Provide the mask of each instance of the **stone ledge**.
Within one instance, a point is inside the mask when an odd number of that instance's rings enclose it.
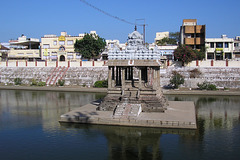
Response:
[[[197,128],[196,120],[195,107],[193,102],[185,102],[173,101],[169,101],[169,106],[165,113],[161,113],[155,112],[148,113],[142,112],[139,116],[135,118],[125,119],[113,118],[113,111],[96,111],[97,105],[89,104],[85,105],[65,114],[61,115],[59,122],[64,123],[76,123],[95,124],[108,125],[131,126],[143,127],[166,128],[176,128],[193,129]]]

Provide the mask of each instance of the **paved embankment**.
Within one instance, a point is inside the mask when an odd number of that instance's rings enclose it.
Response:
[[[64,87],[48,86],[41,87],[33,86],[0,86],[0,90],[22,90],[49,91],[55,91],[74,92],[96,92],[107,93],[107,88],[96,88],[90,87],[72,86],[62,86]],[[185,89],[175,90],[169,90],[163,89],[163,94],[168,95],[213,95],[222,96],[220,95],[229,96],[240,96],[240,90],[235,89],[225,90],[210,91],[204,90],[189,90]]]
[[[168,128],[174,128],[193,129],[197,128],[196,122],[196,118],[195,107],[193,102],[185,102],[169,101],[169,105],[167,110],[163,113],[159,112],[142,112],[139,116],[131,118],[113,118],[113,111],[96,111],[98,104],[97,102],[80,107],[76,109],[65,114],[61,115],[59,122],[66,123],[79,123],[94,124],[111,125],[132,126],[145,127]]]

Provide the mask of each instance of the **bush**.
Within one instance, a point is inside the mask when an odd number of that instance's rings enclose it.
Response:
[[[179,86],[180,85],[184,83],[184,77],[179,73],[175,71],[173,71],[172,74],[172,76],[170,80],[170,84],[174,86],[173,87],[177,89]]]
[[[59,87],[60,86],[64,86],[65,82],[65,80],[63,80],[59,79],[58,82]]]
[[[36,79],[32,79],[31,85],[34,86],[38,85],[37,84],[37,83]]]
[[[22,83],[22,79],[20,78],[15,78],[14,80],[14,84],[17,85],[21,85]]]
[[[100,81],[96,81],[94,84],[94,87],[99,88],[107,88],[108,86],[108,80],[104,80]]]
[[[46,86],[46,82],[43,82],[41,81],[37,83],[37,86]]]
[[[202,73],[199,69],[196,68],[194,69],[188,72],[190,72],[190,78],[199,78]]]
[[[217,89],[216,85],[208,83],[209,82],[203,82],[202,84],[198,83],[197,86],[198,86],[200,90],[217,90]]]

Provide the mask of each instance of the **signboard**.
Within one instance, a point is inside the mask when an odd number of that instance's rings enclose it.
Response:
[[[65,41],[65,37],[63,36],[61,36],[57,39],[60,41]]]
[[[44,56],[48,56],[48,49],[46,47],[44,50]]]

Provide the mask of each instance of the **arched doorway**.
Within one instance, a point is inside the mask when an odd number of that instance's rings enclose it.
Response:
[[[63,55],[60,56],[60,61],[65,61],[65,56]]]

